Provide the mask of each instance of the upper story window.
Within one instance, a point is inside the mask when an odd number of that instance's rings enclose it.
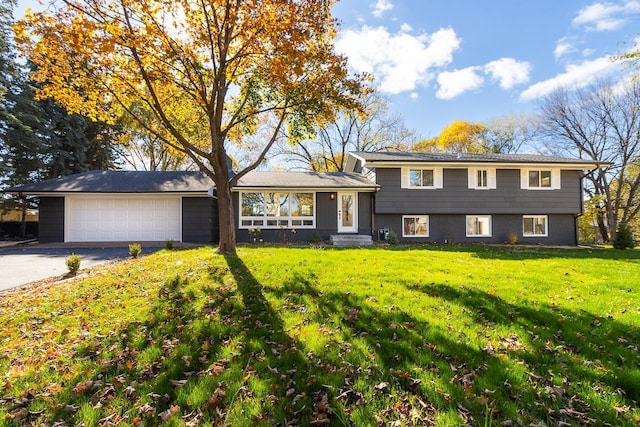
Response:
[[[538,190],[548,190],[561,188],[561,178],[560,169],[550,168],[540,169],[525,169],[521,170],[521,189]]]
[[[544,188],[551,188],[551,170],[529,170],[528,174],[529,182],[529,188],[533,188],[537,187]]]
[[[476,186],[479,188],[487,188],[488,186],[488,171],[485,169],[478,169],[476,175]]]
[[[473,189],[496,189],[496,168],[468,168],[468,188]]]
[[[434,173],[433,169],[409,169],[409,181],[410,187],[434,187]]]
[[[407,167],[401,169],[401,188],[424,189],[433,189],[442,188],[442,168],[417,168]]]

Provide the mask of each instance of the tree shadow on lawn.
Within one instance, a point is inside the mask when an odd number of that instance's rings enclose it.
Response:
[[[408,425],[435,425],[438,413],[449,413],[458,422],[475,423],[486,416],[487,403],[467,392],[474,377],[484,367],[468,365],[465,359],[476,360],[483,355],[469,347],[453,341],[438,331],[426,335],[432,340],[428,343],[419,331],[429,326],[404,312],[392,310],[385,312],[377,310],[361,298],[342,292],[320,292],[314,283],[315,274],[302,275],[296,272],[274,285],[260,284],[240,258],[229,257],[227,261],[237,283],[252,325],[268,326],[247,331],[247,335],[257,347],[252,350],[264,355],[268,366],[283,366],[295,373],[289,379],[308,395],[317,395],[321,389],[326,392],[331,413],[327,415],[333,425],[369,425],[398,421]],[[281,314],[287,311],[293,316],[289,327],[267,299],[267,295],[280,301]],[[292,348],[295,352],[284,362],[272,354],[274,341],[277,348]],[[317,424],[317,416],[307,409],[301,414],[303,423]],[[268,384],[278,380],[267,371],[258,369],[258,373]],[[443,382],[438,373],[441,369],[456,370],[452,377]],[[279,395],[279,399],[290,400],[284,407],[295,406],[295,397]]]
[[[489,329],[492,323],[515,324],[521,336],[528,329],[540,337],[522,349],[512,341],[511,348],[480,348],[460,332],[420,318],[407,310],[343,290],[321,291],[314,272],[280,272],[279,280],[262,284],[239,257],[225,257],[226,266],[215,260],[207,271],[209,286],[185,276],[169,279],[161,288],[145,321],[133,322],[105,337],[96,337],[78,346],[73,361],[77,374],[60,381],[62,389],[53,395],[43,390],[31,402],[15,409],[29,408],[30,413],[14,420],[16,425],[26,422],[66,421],[71,424],[104,425],[121,421],[142,425],[174,424],[275,425],[367,425],[399,421],[405,425],[429,425],[437,422],[481,424],[491,420],[517,424],[566,422],[587,425],[591,416],[616,424],[627,421],[610,405],[595,415],[582,406],[588,399],[581,388],[601,387],[614,394],[616,387],[628,395],[617,400],[632,407],[639,396],[638,354],[625,346],[637,343],[638,331],[613,321],[583,314],[572,320],[573,313],[547,308],[515,307],[496,297],[475,291],[456,289],[442,285],[413,287],[398,282],[415,292],[466,306],[475,322]],[[578,333],[587,338],[596,325],[595,321],[608,331],[606,346],[590,349],[574,337]],[[592,366],[572,360],[582,356],[608,370],[596,375]],[[561,390],[563,375],[574,387],[568,393]],[[567,339],[561,343],[554,334],[559,330]],[[553,375],[547,369],[548,365],[559,371]],[[51,412],[43,419],[43,406]]]
[[[295,273],[280,284],[263,286],[264,293],[275,297],[286,307],[304,309],[305,315],[300,324],[289,329],[301,334],[305,325],[317,325],[316,329],[328,331],[332,334],[320,356],[328,365],[347,365],[345,383],[338,391],[336,406],[349,413],[357,411],[339,398],[347,393],[354,402],[361,397],[369,403],[365,420],[390,414],[389,409],[408,401],[410,407],[422,409],[424,420],[433,420],[431,415],[437,412],[458,414],[463,422],[474,424],[489,420],[524,424],[540,422],[555,424],[563,422],[582,424],[605,422],[620,423],[625,410],[608,405],[593,408],[585,391],[595,387],[607,388],[620,401],[634,407],[638,390],[637,349],[627,349],[623,341],[615,341],[611,355],[601,364],[602,349],[590,349],[583,352],[589,356],[583,369],[572,353],[578,351],[578,344],[562,340],[561,334],[580,333],[585,337],[598,322],[612,326],[611,337],[626,339],[626,343],[636,343],[637,330],[608,320],[585,315],[577,319],[568,327],[564,325],[567,314],[550,310],[529,310],[530,320],[515,321],[519,329],[536,330],[538,321],[550,322],[559,327],[548,333],[557,343],[539,338],[540,346],[531,351],[510,336],[495,344],[497,348],[481,348],[466,341],[457,331],[433,325],[393,306],[382,306],[373,298],[366,298],[346,292],[320,292],[314,283],[315,275],[311,270],[305,274]],[[476,321],[489,329],[490,325],[482,316],[517,314],[517,309],[498,299],[489,299],[495,312],[482,309]],[[434,291],[445,293],[444,299],[468,301],[472,312],[474,303],[483,302],[484,293],[476,293],[471,297],[446,291],[444,286]],[[596,376],[591,371],[604,367],[611,364],[610,371]],[[579,382],[571,395],[566,380]],[[347,346],[348,351],[333,351],[332,346]],[[587,361],[601,365],[590,369]],[[549,367],[560,370],[556,373],[548,371]],[[402,414],[394,413],[387,422]],[[509,325],[509,316],[503,322]]]
[[[638,423],[640,396],[640,351],[638,347],[640,332],[638,328],[617,321],[610,317],[597,316],[584,310],[572,311],[552,305],[543,305],[525,301],[517,305],[509,303],[496,295],[461,286],[455,287],[443,284],[431,284],[427,285],[405,284],[407,289],[419,291],[429,296],[465,307],[464,312],[480,327],[489,331],[500,327],[512,330],[513,334],[499,340],[486,336],[485,351],[498,357],[510,357],[526,368],[531,388],[537,390],[537,404],[566,416],[568,422],[603,424],[607,422],[613,425]]]

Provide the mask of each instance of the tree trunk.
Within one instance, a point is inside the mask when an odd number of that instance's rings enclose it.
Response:
[[[216,191],[218,203],[219,229],[219,246],[216,253],[223,255],[236,255],[235,219],[233,203],[230,183],[225,179],[216,180]]]
[[[609,241],[609,236],[607,227],[605,223],[604,216],[600,211],[597,216],[597,224],[599,232],[603,242],[606,243],[610,242]]]
[[[21,204],[21,218],[20,233],[20,237],[23,238],[26,236],[26,222],[27,206],[26,199],[24,198],[20,198]]]

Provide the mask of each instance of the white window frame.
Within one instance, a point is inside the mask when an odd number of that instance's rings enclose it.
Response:
[[[492,237],[492,216],[490,215],[467,215],[465,218],[465,229],[466,237],[476,237],[481,238]],[[469,218],[474,218],[481,219],[479,218],[488,219],[489,230],[488,234],[470,234],[469,231],[468,222]]]
[[[402,218],[402,235],[403,237],[412,238],[422,238],[429,237],[430,233],[430,230],[429,215],[403,215]],[[405,230],[404,223],[406,218],[411,218],[415,220],[421,218],[427,219],[426,220],[426,234],[424,235],[410,234],[405,234]]]
[[[553,190],[561,188],[561,171],[559,168],[541,167],[539,168],[531,168],[521,169],[521,189],[530,190],[539,190],[546,191]],[[529,172],[537,172],[550,172],[551,184],[549,187],[535,186],[529,186]]]
[[[534,237],[548,237],[548,216],[546,215],[523,215],[523,222],[522,226],[523,232],[523,238]],[[544,220],[544,225],[545,227],[544,234],[526,234],[525,229],[525,220],[528,219],[539,219],[541,218],[545,219]],[[535,232],[535,226],[533,229],[534,229]]]
[[[312,229],[316,228],[317,193],[312,191],[269,190],[271,191],[245,191],[239,193],[238,225],[239,229],[249,229],[253,228],[268,229],[278,229],[282,228],[293,229]],[[311,193],[313,196],[313,209],[312,216],[295,216],[291,215],[291,204],[289,204],[288,216],[268,216],[266,206],[266,193],[289,193],[289,202],[291,199],[291,195],[297,193]],[[250,194],[252,193],[262,193],[264,205],[263,208],[263,215],[259,216],[242,216],[242,202],[244,194]],[[277,222],[277,225],[267,225],[268,220]],[[301,221],[301,225],[294,225],[292,221]],[[303,225],[305,221],[311,221],[311,225]],[[250,222],[250,224],[243,224],[243,222]]]
[[[496,174],[496,168],[478,167],[474,167],[472,168],[468,168],[468,189],[485,190],[497,189]],[[478,181],[478,173],[481,171],[486,171],[486,186],[480,186]]]
[[[439,189],[443,188],[443,167],[417,166],[414,167],[410,166],[408,167],[401,167],[401,188],[422,190]],[[418,170],[423,171],[428,170],[433,171],[433,186],[411,186],[410,174],[412,170]]]

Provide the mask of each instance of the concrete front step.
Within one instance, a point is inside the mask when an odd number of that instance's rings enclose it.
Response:
[[[369,246],[373,245],[373,241],[371,236],[365,235],[330,235],[330,241],[332,245],[338,247],[361,246]]]

